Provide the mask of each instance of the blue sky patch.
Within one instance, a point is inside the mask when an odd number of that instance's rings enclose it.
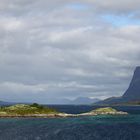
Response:
[[[85,4],[77,3],[71,3],[73,4],[68,4],[67,7],[68,7],[75,10],[84,10],[88,9],[89,6]]]
[[[104,15],[102,16],[103,20],[104,20],[114,25],[114,26],[118,26],[119,28],[119,26],[134,25],[140,25],[140,20],[136,19],[133,19],[131,15],[125,16],[121,16],[111,15],[107,14],[109,15]]]

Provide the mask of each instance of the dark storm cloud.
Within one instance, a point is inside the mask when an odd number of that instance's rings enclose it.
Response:
[[[119,1],[104,0],[92,1],[88,0],[74,1],[53,0],[55,1],[37,0],[12,0],[0,0],[0,98],[2,99],[16,101],[34,101],[46,103],[52,101],[53,102],[65,98],[72,99],[76,97],[83,96],[105,98],[111,96],[117,96],[122,95],[129,83],[135,66],[139,65],[140,48],[139,46],[140,42],[139,38],[140,28],[140,24],[128,23],[133,19],[138,17],[139,13],[139,1],[135,0],[134,2],[127,0]],[[114,26],[111,19],[106,20],[103,16],[113,15],[118,16],[125,15],[129,20],[122,25],[118,24],[119,21],[115,21],[118,26]]]

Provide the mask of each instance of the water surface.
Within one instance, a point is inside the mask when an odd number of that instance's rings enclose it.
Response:
[[[44,119],[37,118],[33,119],[21,118],[20,119],[12,118],[0,119],[0,140],[140,140],[140,107],[136,106],[137,107],[117,107],[118,110],[128,111],[129,115],[119,116],[115,116],[109,115],[89,117],[67,118]],[[69,113],[77,113],[86,112],[98,107],[88,106],[54,106],[60,111],[61,111]]]

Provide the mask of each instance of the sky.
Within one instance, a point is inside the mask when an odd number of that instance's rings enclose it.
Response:
[[[113,96],[121,96],[125,91],[127,89],[133,74],[135,67],[140,65],[140,16],[140,0],[76,0],[13,0],[0,0],[0,100],[16,102],[27,102],[50,103],[59,103],[65,101],[62,99],[74,99],[78,97],[86,97],[104,99]]]

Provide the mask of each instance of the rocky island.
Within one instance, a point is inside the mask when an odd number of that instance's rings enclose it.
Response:
[[[86,113],[76,114],[71,114],[63,113],[59,112],[54,109],[46,107],[43,106],[35,103],[31,105],[21,104],[19,104],[10,106],[2,107],[0,109],[0,117],[3,118],[11,117],[16,118],[20,117],[27,118],[31,117],[38,118],[54,118],[61,117],[59,118],[66,117],[74,117],[87,116],[104,115],[125,115],[128,113],[126,112],[118,111],[110,107],[100,108],[96,109]]]

